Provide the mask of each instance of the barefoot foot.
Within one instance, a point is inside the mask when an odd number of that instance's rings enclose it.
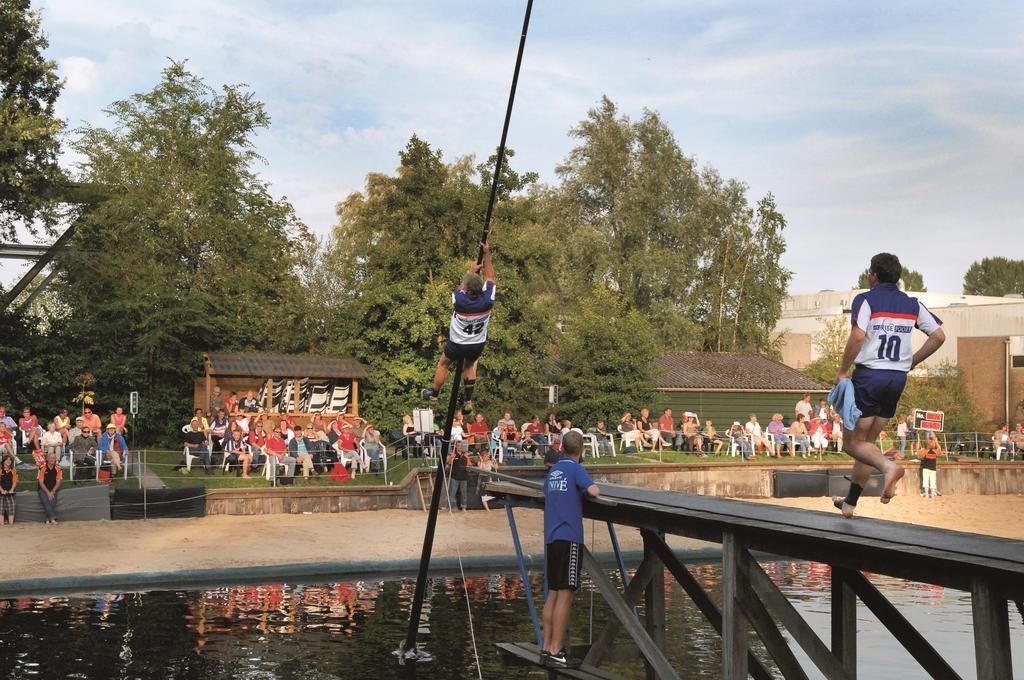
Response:
[[[884,504],[888,504],[896,494],[895,487],[899,480],[903,477],[905,473],[903,468],[893,462],[885,474],[885,484],[879,501]]]

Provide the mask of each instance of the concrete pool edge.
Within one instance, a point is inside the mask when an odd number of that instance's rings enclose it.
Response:
[[[263,583],[293,580],[308,582],[315,579],[332,580],[349,580],[360,577],[414,575],[419,563],[418,558],[386,561],[315,562],[292,564],[277,564],[240,567],[191,569],[130,573],[116,573],[0,580],[0,598],[104,591],[128,592],[248,583]],[[514,554],[462,557],[462,565],[467,572],[495,571],[515,572],[517,568]],[[681,549],[674,551],[684,562],[713,560],[721,557],[721,547],[716,545],[697,549]],[[431,575],[443,575],[459,571],[459,560],[455,556],[442,556],[431,559]],[[525,561],[532,570],[543,568],[543,554],[525,554]],[[637,565],[643,556],[642,549],[622,552],[624,562]],[[600,562],[614,565],[614,555],[611,551],[594,554]]]

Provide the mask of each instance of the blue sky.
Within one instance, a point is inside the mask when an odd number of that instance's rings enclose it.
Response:
[[[872,253],[889,249],[922,274],[932,291],[958,291],[969,262],[988,255],[1024,256],[1024,4],[1017,2],[779,2],[637,0],[633,2],[536,0],[509,143],[517,151],[515,165],[553,182],[555,166],[572,146],[566,132],[606,93],[630,116],[652,107],[668,122],[685,152],[750,185],[752,200],[771,190],[788,219],[786,266],[795,272],[791,292],[850,287]],[[58,111],[74,127],[84,122],[102,126],[107,103],[153,87],[168,58],[183,59],[211,84],[247,83],[267,105],[273,124],[257,141],[267,165],[260,170],[277,195],[286,195],[312,230],[325,234],[335,222],[334,205],[362,185],[367,172],[393,170],[399,150],[413,132],[443,149],[448,160],[469,153],[484,158],[497,144],[525,1],[271,2],[267,0],[88,0],[37,0],[51,44],[50,52],[68,81]]]

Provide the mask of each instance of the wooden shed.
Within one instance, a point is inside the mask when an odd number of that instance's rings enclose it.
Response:
[[[204,354],[204,375],[196,379],[194,393],[194,407],[209,411],[214,400],[215,388],[220,387],[222,399],[235,391],[241,399],[251,390],[259,401],[261,410],[266,413],[284,413],[296,415],[347,413],[351,415],[359,415],[359,383],[367,377],[364,367],[353,358],[309,354],[293,355],[247,352],[229,353],[211,352]]]
[[[793,418],[795,404],[806,394],[812,395],[812,405],[817,407],[818,400],[826,396],[829,388],[798,370],[759,355],[742,353],[722,352],[666,351],[655,363],[654,381],[657,389],[655,418],[663,408],[672,408],[676,416],[687,411],[696,412],[702,420],[710,418],[720,429],[735,421],[746,423],[750,414],[756,414],[761,423],[767,424],[773,413],[781,413],[787,423]]]

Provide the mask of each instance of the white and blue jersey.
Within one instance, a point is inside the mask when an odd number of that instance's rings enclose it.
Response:
[[[880,370],[909,372],[912,367],[912,334],[915,327],[930,335],[940,328],[942,322],[919,301],[899,290],[896,284],[879,283],[872,289],[855,297],[852,307],[852,324],[865,332],[866,338],[854,362],[857,366]]]
[[[488,328],[495,300],[496,290],[494,281],[487,281],[481,294],[474,297],[460,289],[453,292],[452,297],[454,309],[450,324],[449,337],[450,342],[459,345],[479,345],[485,343],[487,339]]]
[[[583,467],[571,458],[562,457],[549,471],[544,486],[545,505],[544,518],[545,543],[549,544],[557,540],[564,540],[576,543],[584,543],[584,535],[582,517],[582,497],[593,482]]]

